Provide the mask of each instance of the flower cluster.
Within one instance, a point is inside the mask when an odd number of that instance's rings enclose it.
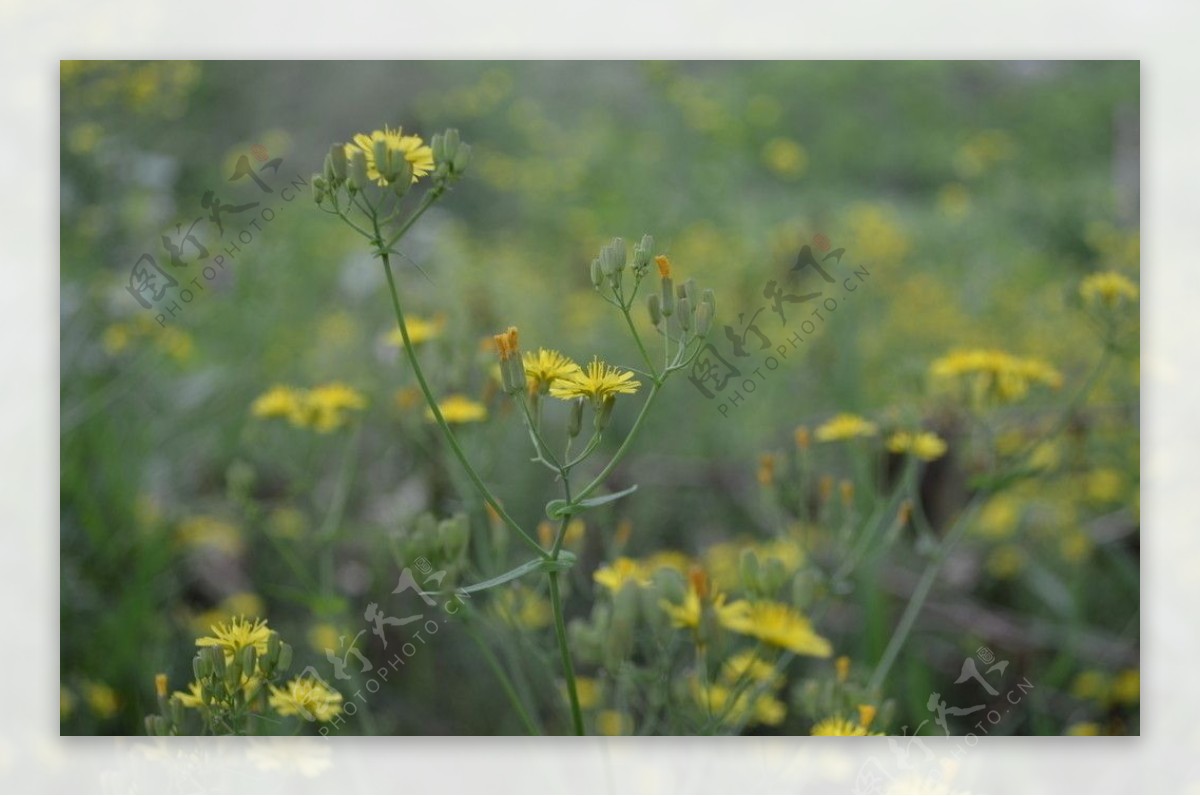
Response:
[[[1032,386],[1040,384],[1056,389],[1062,385],[1062,376],[1053,366],[1041,359],[1020,357],[995,349],[966,349],[954,351],[934,361],[930,368],[930,374],[939,379],[965,378],[977,400],[991,398],[1003,404],[1024,398]]]
[[[353,388],[339,382],[333,382],[306,390],[284,385],[277,385],[258,397],[251,406],[251,415],[263,419],[285,419],[295,426],[302,428],[310,428],[320,433],[328,433],[346,426],[351,412],[363,410],[367,405],[366,397]]]

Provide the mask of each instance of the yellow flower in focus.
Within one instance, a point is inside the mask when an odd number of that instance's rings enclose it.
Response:
[[[402,153],[412,168],[412,182],[416,183],[418,179],[430,173],[435,167],[432,150],[419,136],[414,135],[404,136],[400,127],[393,130],[386,126],[383,130],[376,130],[369,134],[358,134],[353,137],[353,143],[345,143],[345,153],[349,158],[355,150],[361,150],[365,155],[367,167],[367,177],[382,187],[388,184],[378,170],[374,154],[374,142],[383,141],[387,146],[389,153]]]
[[[808,619],[790,606],[782,603],[763,601],[763,602],[734,604],[740,609],[717,615],[722,625],[735,632],[755,638],[772,645],[789,650],[797,654],[818,657],[828,657],[833,653],[830,642],[816,633]]]
[[[581,369],[578,373],[556,380],[549,390],[551,396],[565,400],[585,397],[598,404],[606,398],[620,394],[635,394],[641,385],[634,377],[632,371],[621,371],[594,358],[585,371]]]
[[[596,730],[599,735],[608,736],[619,736],[628,735],[633,732],[633,721],[629,715],[615,710],[601,710],[596,717]]]
[[[795,179],[803,175],[807,168],[809,159],[806,149],[799,143],[792,139],[780,137],[767,142],[762,151],[762,159],[769,169],[778,176],[788,179]]]
[[[556,351],[539,348],[536,352],[524,352],[523,363],[526,375],[529,380],[529,391],[534,392],[545,392],[557,381],[582,375],[582,370],[577,364],[564,355]]]
[[[650,575],[638,561],[625,557],[619,557],[611,564],[599,567],[593,574],[593,580],[614,594],[621,590],[627,583],[632,583],[639,587],[649,585]]]
[[[549,626],[554,618],[549,601],[534,590],[523,586],[517,586],[500,590],[495,596],[492,609],[504,622],[512,627],[523,630],[538,630]]]
[[[874,436],[878,430],[875,424],[857,415],[846,413],[841,413],[816,429],[815,436],[819,442],[826,442],[844,440],[853,438]]]
[[[887,444],[888,449],[895,453],[910,453],[917,458],[926,461],[933,461],[944,455],[947,449],[947,443],[934,432],[897,432],[890,437]]]
[[[268,703],[280,716],[300,716],[306,720],[328,721],[334,718],[342,712],[342,695],[336,691],[328,688],[318,680],[306,677],[297,677],[288,682],[283,689],[271,685]]]
[[[83,698],[92,712],[99,718],[103,720],[111,718],[118,712],[119,702],[116,692],[108,685],[98,682],[88,682],[82,688]]]
[[[488,415],[486,406],[461,394],[452,394],[437,404],[445,421],[449,424],[461,424],[484,421]],[[435,419],[432,409],[426,408],[424,417],[432,423]]]
[[[445,325],[445,317],[440,315],[430,321],[417,316],[406,315],[405,320],[410,341],[414,346],[439,337]],[[398,327],[391,330],[385,338],[387,344],[397,347],[403,347],[403,337]]]
[[[271,632],[265,620],[256,620],[252,622],[243,617],[237,617],[226,622],[213,625],[210,629],[213,635],[196,639],[196,646],[201,647],[217,647],[223,650],[227,661],[231,661],[242,649],[253,646],[259,656],[266,654],[268,640]]]
[[[1106,271],[1088,276],[1081,282],[1079,290],[1081,296],[1085,301],[1093,304],[1098,302],[1110,309],[1115,308],[1124,298],[1133,301],[1137,299],[1139,292],[1137,286],[1123,275],[1115,271]]]
[[[303,392],[284,385],[276,385],[256,399],[251,406],[251,412],[254,417],[267,419],[276,418],[293,419],[301,416],[304,396]]]
[[[871,733],[864,727],[856,722],[839,717],[831,717],[818,722],[812,729],[809,736],[879,736],[883,733]]]

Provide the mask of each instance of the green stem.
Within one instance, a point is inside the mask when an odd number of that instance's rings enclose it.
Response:
[[[468,635],[476,645],[498,680],[529,734],[536,736],[541,734],[537,728],[517,693],[513,684],[488,646],[475,630],[470,625],[469,619],[461,625]]]
[[[541,547],[503,508],[468,460],[455,435],[447,423],[427,382],[409,335],[399,300],[389,254],[385,248],[381,247],[380,254],[384,267],[395,313],[407,358],[433,416],[454,453],[478,492],[510,529],[517,533],[541,557],[548,558],[548,554]],[[379,240],[378,225],[375,221],[376,240]],[[411,218],[404,229],[411,225]]]
[[[656,379],[653,383],[649,394],[629,433],[607,465],[601,471],[588,485],[584,487],[576,497],[577,501],[585,499],[600,486],[628,451],[647,415],[649,409],[662,388],[662,379]]]
[[[550,571],[548,575],[551,602],[555,620],[556,632],[570,703],[574,732],[577,736],[585,735],[583,720],[570,653],[568,646],[557,571]],[[564,526],[567,518],[563,518]]]

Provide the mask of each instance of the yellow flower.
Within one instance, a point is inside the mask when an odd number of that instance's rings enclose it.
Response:
[[[697,704],[706,712],[731,724],[759,724],[774,726],[781,724],[786,715],[786,706],[774,696],[768,693],[760,693],[752,698],[753,688],[743,689],[734,696],[735,690],[719,684],[702,685],[696,677],[691,682],[692,693]]]
[[[1115,271],[1107,271],[1090,275],[1081,282],[1079,290],[1081,296],[1086,302],[1093,303],[1100,302],[1110,309],[1116,307],[1123,299],[1136,300],[1138,296],[1138,289],[1136,285],[1124,276]]]
[[[548,600],[532,589],[518,585],[514,587],[501,590],[496,594],[493,606],[495,612],[507,625],[524,630],[538,630],[549,626],[553,618],[552,610]]]
[[[318,680],[306,677],[297,677],[288,682],[284,688],[270,686],[269,705],[282,716],[300,716],[307,720],[329,721],[342,712],[342,695],[336,691],[328,688]]]
[[[855,722],[839,717],[831,717],[818,722],[812,729],[809,736],[879,736],[883,733],[871,733],[863,726]]]
[[[304,396],[302,392],[284,385],[276,385],[256,399],[251,407],[251,412],[254,417],[267,419],[274,418],[292,419],[301,416]]]
[[[658,603],[671,620],[674,626],[680,628],[699,628],[706,607],[710,607],[720,624],[727,626],[729,622],[736,622],[745,613],[746,603],[742,601],[726,604],[726,595],[716,594],[707,606],[693,583],[685,594],[683,604],[677,605],[664,599]]]
[[[271,632],[265,620],[256,620],[252,622],[242,617],[237,617],[226,622],[215,624],[210,629],[214,636],[198,638],[195,643],[199,647],[217,647],[223,650],[228,662],[243,649],[250,646],[255,648],[258,655],[266,654],[268,640]]]
[[[601,566],[594,572],[593,579],[596,583],[606,588],[614,594],[629,582],[639,586],[645,586],[650,584],[650,573],[636,560],[625,557],[619,557],[612,564]]]
[[[1066,729],[1065,734],[1069,736],[1097,736],[1101,735],[1101,728],[1097,723],[1091,722],[1081,722],[1072,725]]]
[[[128,325],[121,323],[116,323],[106,328],[103,333],[102,338],[103,346],[108,354],[114,356],[118,354],[128,347],[131,339],[131,334]]]
[[[202,685],[198,681],[194,681],[188,685],[188,691],[177,691],[173,694],[173,698],[177,699],[183,707],[187,708],[198,709],[204,707],[205,703],[203,697]]]
[[[440,335],[445,325],[445,316],[439,316],[431,320],[426,320],[417,316],[408,315],[405,319],[410,342],[415,345],[434,339]],[[386,337],[387,344],[398,347],[403,347],[403,338],[398,327],[391,330]]]
[[[597,403],[617,394],[634,394],[641,385],[630,371],[621,371],[594,358],[585,371],[581,369],[578,373],[558,379],[550,387],[550,395],[565,400],[586,397]]]
[[[340,382],[334,382],[313,388],[308,393],[304,401],[304,422],[300,425],[309,425],[320,433],[327,433],[342,427],[347,421],[346,411],[365,409],[367,402],[365,397],[354,389]]]
[[[328,623],[318,623],[309,628],[307,635],[307,639],[312,649],[317,652],[334,651],[338,649],[341,643],[340,639],[342,635],[336,626]]]
[[[1033,358],[1021,358],[996,349],[970,349],[955,351],[933,362],[930,369],[931,374],[937,378],[968,377],[976,398],[992,396],[1001,401],[1013,401],[1024,397],[1033,384],[1042,384],[1056,389],[1062,385],[1062,375],[1045,361]]]
[[[60,720],[66,720],[73,712],[75,707],[76,699],[70,690],[65,686],[60,685]]]
[[[600,682],[593,677],[576,677],[576,691],[581,709],[586,710],[592,709],[599,703],[601,688]],[[564,699],[568,697],[565,684],[562,684]]]
[[[1026,557],[1021,548],[1010,544],[999,546],[989,554],[985,564],[988,571],[992,576],[998,579],[1009,579],[1018,574],[1024,566]]]
[[[815,436],[818,441],[825,442],[843,440],[859,437],[875,436],[878,430],[875,424],[857,415],[846,413],[841,413],[816,429]]]
[[[529,391],[534,392],[545,392],[558,380],[576,377],[582,373],[581,368],[569,358],[556,351],[539,348],[536,353],[531,351],[523,353],[523,362],[526,375],[529,380]]]
[[[780,137],[767,142],[762,151],[762,158],[767,167],[778,176],[788,179],[795,179],[802,175],[807,168],[809,159],[805,148],[799,143],[789,138]]]
[[[1086,475],[1086,489],[1088,500],[1099,503],[1107,503],[1117,500],[1120,496],[1124,480],[1120,472],[1112,468],[1097,468]]]
[[[602,710],[596,716],[596,730],[599,735],[610,736],[619,736],[632,734],[633,728],[633,723],[630,715],[614,710]]]
[[[119,702],[116,692],[108,685],[98,682],[89,682],[84,684],[82,691],[84,699],[94,714],[101,719],[108,719],[115,715],[119,708]]]
[[[751,649],[739,653],[726,660],[722,667],[722,675],[726,682],[732,685],[739,683],[744,678],[753,683],[769,683],[774,687],[782,686],[784,679],[782,673],[777,672],[772,664],[760,658]]]
[[[933,461],[944,455],[947,449],[947,443],[934,432],[897,432],[890,437],[887,443],[888,449],[895,453],[910,453],[914,456],[925,461]]]
[[[386,126],[382,131],[377,130],[369,134],[358,134],[353,137],[353,143],[345,143],[345,152],[348,158],[357,150],[361,150],[365,155],[367,167],[367,176],[381,187],[389,184],[377,169],[374,153],[374,142],[384,141],[390,153],[401,153],[411,166],[413,171],[412,182],[416,182],[435,168],[432,151],[418,135],[403,136],[401,128],[391,129]]]
[[[803,656],[828,657],[833,653],[830,642],[816,633],[808,619],[786,604],[768,601],[753,603],[737,602],[730,608],[738,608],[718,615],[722,625],[735,632],[752,637]]]
[[[461,424],[484,421],[487,417],[487,410],[484,405],[460,394],[452,394],[437,404],[446,422],[450,424]],[[425,412],[426,419],[432,422],[436,419],[431,409],[427,408]]]
[[[205,547],[214,549],[229,555],[238,555],[243,551],[245,544],[239,530],[231,524],[219,519],[205,515],[194,516],[181,522],[176,532],[176,537],[180,544],[191,547]]]
[[[1103,673],[1095,670],[1085,670],[1076,677],[1071,687],[1070,691],[1073,696],[1079,699],[1105,702],[1109,698],[1110,688],[1109,678]]]
[[[1114,678],[1111,688],[1111,699],[1115,702],[1123,704],[1137,704],[1140,700],[1140,674],[1138,670],[1132,669],[1121,672]]]

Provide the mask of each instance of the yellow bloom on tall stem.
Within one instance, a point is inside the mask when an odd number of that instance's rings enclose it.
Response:
[[[226,659],[230,660],[246,647],[254,646],[258,655],[265,655],[271,631],[264,620],[250,621],[243,617],[237,617],[227,622],[219,623],[211,627],[212,636],[198,638],[195,643],[199,647],[218,647],[224,651]]]
[[[598,404],[607,398],[620,394],[635,394],[642,384],[635,379],[632,371],[621,371],[594,358],[585,371],[581,369],[578,373],[558,379],[550,387],[550,395],[565,400],[571,400],[582,397],[590,399],[594,403]]]
[[[401,152],[412,168],[412,183],[417,182],[419,178],[429,174],[435,167],[432,150],[419,136],[413,135],[404,136],[401,128],[392,129],[385,126],[384,130],[376,130],[369,134],[358,134],[353,137],[353,142],[345,144],[346,156],[350,157],[354,151],[361,150],[365,155],[368,177],[382,187],[389,183],[379,171],[375,162],[374,145],[375,141],[382,141],[387,145],[389,152]]]
[[[577,363],[557,351],[538,348],[536,352],[524,352],[523,363],[526,375],[529,380],[529,387],[531,391],[544,392],[559,380],[575,377],[583,372]]]

